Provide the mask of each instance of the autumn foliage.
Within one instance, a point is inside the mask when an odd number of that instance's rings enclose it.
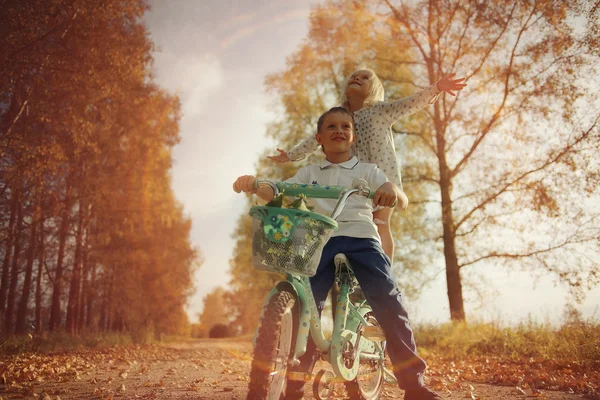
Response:
[[[276,119],[268,126],[267,135],[275,140],[278,147],[288,150],[314,132],[317,117],[326,109],[338,104],[344,78],[361,65],[371,67],[383,81],[387,100],[396,100],[434,84],[444,75],[454,72],[466,79],[467,87],[457,96],[444,95],[432,105],[394,125],[405,190],[411,202],[406,213],[395,212],[396,267],[403,293],[413,295],[438,276],[443,265],[451,320],[466,320],[464,297],[477,297],[481,289],[489,286],[488,273],[509,268],[528,271],[534,276],[550,276],[569,290],[574,299],[580,300],[600,282],[598,205],[599,193],[598,159],[600,119],[598,88],[598,21],[600,10],[597,2],[536,1],[532,2],[333,0],[313,7],[307,39],[288,57],[285,68],[266,77],[266,88],[273,96]],[[250,240],[247,217],[241,217],[236,233],[237,247],[231,263],[232,285],[237,297],[253,298],[268,286],[272,276],[253,274],[249,256]],[[280,168],[264,158],[258,162],[258,177],[288,178],[299,165],[291,162]],[[245,303],[233,306],[258,318],[259,305]],[[321,156],[316,152],[308,162]]]
[[[150,72],[152,44],[141,18],[147,7],[146,1],[34,1],[25,2],[9,1],[3,3],[0,15],[0,217],[0,261],[1,277],[0,298],[1,334],[66,330],[70,333],[117,331],[130,333],[139,340],[151,335],[186,331],[187,319],[183,307],[192,285],[191,275],[196,265],[197,252],[189,243],[190,221],[173,195],[170,179],[171,149],[179,140],[179,100],[154,85]]]

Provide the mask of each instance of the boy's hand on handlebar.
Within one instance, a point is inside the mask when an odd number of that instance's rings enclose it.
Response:
[[[373,202],[375,206],[392,207],[395,203],[397,199],[397,194],[394,186],[391,182],[386,182],[377,189],[373,198]]]
[[[254,186],[256,179],[253,175],[245,175],[237,178],[233,185],[233,190],[237,193],[243,192],[255,194],[257,190]]]
[[[278,148],[277,151],[281,154],[274,156],[268,156],[266,157],[273,161],[275,161],[277,163],[284,163],[290,161],[289,157],[286,151]]]
[[[405,193],[397,187],[397,186],[390,182],[386,182],[381,186],[376,191],[373,199],[374,205],[379,206],[388,207],[392,207],[397,206],[404,211],[408,205],[408,199]]]

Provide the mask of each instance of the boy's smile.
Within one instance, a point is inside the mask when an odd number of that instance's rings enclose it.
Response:
[[[317,142],[321,144],[326,155],[329,159],[331,154],[341,155],[345,153],[350,154],[351,145],[355,140],[353,121],[350,115],[340,112],[334,112],[325,116],[322,127],[316,136]]]

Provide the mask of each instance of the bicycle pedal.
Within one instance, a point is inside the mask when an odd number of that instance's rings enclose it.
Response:
[[[367,326],[363,328],[362,333],[362,337],[364,337],[369,340],[376,341],[385,341],[386,339],[385,334],[382,328],[378,326]]]
[[[384,367],[384,380],[386,383],[393,384],[397,383],[397,379],[391,371]]]

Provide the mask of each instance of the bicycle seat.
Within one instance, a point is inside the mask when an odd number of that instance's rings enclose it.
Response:
[[[351,279],[350,285],[351,291],[358,287],[358,282],[355,277],[352,269],[351,264],[346,255],[342,253],[337,253],[334,258],[334,262],[336,269],[336,276],[348,275]]]
[[[350,263],[348,259],[345,254],[341,253],[337,253],[334,258],[334,262],[336,267],[336,271],[338,270],[341,264],[346,264],[350,269]]]

